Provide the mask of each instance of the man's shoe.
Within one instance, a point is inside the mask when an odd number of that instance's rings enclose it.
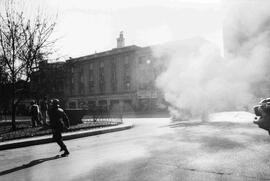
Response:
[[[62,154],[60,155],[63,157],[65,157],[69,155],[69,151],[68,150],[64,150],[66,151]]]

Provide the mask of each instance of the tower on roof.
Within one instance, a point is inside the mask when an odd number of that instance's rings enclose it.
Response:
[[[123,35],[123,31],[121,31],[119,37],[117,39],[117,48],[121,48],[125,46],[125,40]]]

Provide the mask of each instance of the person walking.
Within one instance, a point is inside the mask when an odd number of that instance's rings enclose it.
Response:
[[[46,121],[47,117],[48,105],[47,97],[44,97],[42,101],[41,100],[40,108],[43,126],[46,127],[48,126]]]
[[[40,115],[39,110],[39,106],[37,105],[35,100],[34,99],[31,103],[30,111],[31,117],[32,127],[36,127],[39,123],[40,125],[39,118],[39,113]]]
[[[63,110],[59,106],[59,101],[58,99],[54,99],[52,102],[52,104],[49,109],[48,113],[50,121],[50,125],[52,129],[53,139],[60,147],[60,152],[63,151],[65,152],[60,156],[68,156],[69,154],[69,152],[66,146],[63,141],[62,137],[62,133],[65,129],[69,128],[69,120],[67,116]]]

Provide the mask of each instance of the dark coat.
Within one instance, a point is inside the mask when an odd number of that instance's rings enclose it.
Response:
[[[58,107],[54,108],[49,109],[48,114],[49,114],[50,124],[51,128],[59,131],[63,131],[65,129],[63,128],[68,128],[69,126],[69,120],[67,116],[63,110],[64,109],[62,109]]]
[[[48,106],[47,101],[43,100],[40,105],[40,109],[43,113],[44,112],[48,110]]]
[[[30,108],[30,113],[32,117],[38,117],[39,112],[39,108],[37,104],[33,104]]]

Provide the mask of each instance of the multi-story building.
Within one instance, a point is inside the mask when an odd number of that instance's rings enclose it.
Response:
[[[157,76],[161,70],[161,66],[157,65],[158,60],[154,58],[150,47],[126,46],[125,45],[124,39],[122,31],[117,39],[117,48],[103,52],[76,58],[71,58],[65,62],[48,63],[44,62],[40,63],[38,70],[32,75],[31,80],[32,90],[39,93],[34,97],[41,98],[44,96],[51,98],[60,98],[67,108],[83,108],[97,106],[105,106],[110,109],[121,106],[124,107],[124,111],[148,111],[156,108],[157,103],[163,98],[155,87],[155,81]]]
[[[158,90],[154,87],[156,77],[159,69],[155,65],[155,59],[152,55],[150,47],[139,47],[134,45],[130,46],[124,46],[124,38],[121,32],[120,36],[117,40],[117,48],[107,51],[77,58],[73,58],[66,61],[66,76],[65,89],[66,106],[70,108],[81,108],[87,106],[106,106],[111,109],[116,105],[124,103],[126,111],[136,110],[137,111],[141,110],[143,111],[155,108],[158,97]]]
[[[45,96],[47,96],[50,98],[57,98],[61,100],[64,100],[64,93],[65,71],[65,62],[61,62],[49,63],[46,61],[41,61],[39,65],[38,70],[37,70],[32,74],[31,79],[31,93],[33,98],[37,99],[41,99]]]

